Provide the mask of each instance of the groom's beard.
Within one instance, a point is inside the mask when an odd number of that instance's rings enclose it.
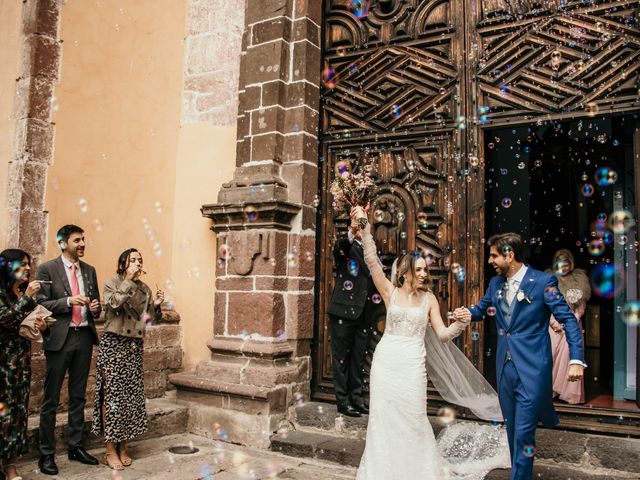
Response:
[[[501,276],[506,276],[508,269],[507,267],[503,267],[505,268],[496,265],[494,268],[497,274]]]

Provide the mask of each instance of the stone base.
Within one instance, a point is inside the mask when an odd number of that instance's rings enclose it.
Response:
[[[261,448],[268,448],[271,435],[286,418],[286,388],[280,387],[270,388],[233,384],[208,380],[195,374],[173,374],[170,380],[177,388],[179,404],[188,408],[188,431],[209,438]]]
[[[175,392],[170,392],[164,398],[147,399],[146,406],[149,428],[146,434],[135,440],[142,440],[156,438],[168,435],[183,434],[187,431],[188,409],[176,403]],[[38,445],[39,431],[39,415],[30,415],[28,423],[28,434],[29,452],[28,457],[33,458],[39,455]],[[56,429],[55,433],[57,448],[61,452],[66,450],[68,445],[67,436],[67,412],[56,414]],[[85,410],[85,446],[89,449],[104,446],[103,439],[90,433],[93,412],[92,407]]]

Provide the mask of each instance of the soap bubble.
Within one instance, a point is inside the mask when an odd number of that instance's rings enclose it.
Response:
[[[358,262],[354,259],[349,259],[347,263],[347,267],[349,274],[355,277],[358,276],[359,272],[359,266]]]
[[[640,326],[640,301],[636,300],[627,302],[622,309],[622,318],[625,323],[630,326],[635,327]]]
[[[377,304],[381,303],[382,299],[382,298],[378,293],[374,293],[371,298],[373,303],[376,304]]]
[[[226,244],[222,244],[218,249],[218,255],[220,259],[227,261],[232,258],[232,251],[230,246]]]
[[[487,315],[491,316],[495,316],[497,312],[496,308],[493,306],[491,306],[487,308]]]
[[[349,291],[350,291],[353,289],[354,285],[352,281],[348,280],[343,283],[344,290]]]
[[[157,214],[158,212],[158,214],[162,213],[163,209],[161,202],[157,201],[154,204],[154,208]]]
[[[600,264],[591,273],[590,278],[592,287],[595,294],[604,298],[612,298],[618,294],[624,287],[624,275],[622,271],[612,264]]]
[[[530,458],[534,457],[535,455],[535,447],[531,445],[525,445],[523,448],[523,453],[525,457]]]
[[[87,213],[89,209],[89,204],[87,200],[84,197],[79,198],[77,205],[81,213]]]
[[[350,0],[349,5],[350,9],[357,18],[361,19],[366,17],[369,13],[370,5],[368,0]]]
[[[337,176],[338,175],[343,176],[350,173],[351,171],[351,166],[349,162],[345,161],[340,161],[336,163],[336,167],[335,167]]]
[[[589,183],[585,183],[581,188],[581,192],[584,197],[588,198],[592,196],[595,192],[595,188]]]
[[[437,415],[438,421],[443,425],[449,425],[453,423],[456,419],[457,414],[453,408],[449,407],[442,407],[438,410]]]
[[[604,253],[605,249],[605,245],[603,241],[599,239],[595,239],[591,241],[590,241],[588,246],[588,250],[591,255],[594,256],[600,256]]]
[[[92,222],[92,226],[96,232],[99,232],[103,230],[104,226],[103,222],[102,221],[98,219],[94,219]]]
[[[595,175],[595,180],[598,185],[603,187],[615,184],[617,180],[618,176],[615,170],[609,167],[601,167],[596,170]]]
[[[501,203],[502,207],[506,209],[511,207],[512,203],[512,201],[510,198],[506,197],[502,199]]]
[[[618,234],[622,234],[627,233],[627,231],[635,225],[635,221],[632,214],[625,210],[619,210],[613,212],[610,217],[609,224],[614,233]]]

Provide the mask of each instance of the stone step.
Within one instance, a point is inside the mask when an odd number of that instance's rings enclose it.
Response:
[[[176,434],[182,434],[187,431],[188,415],[188,408],[177,403],[175,391],[167,393],[163,398],[147,399],[146,405],[149,430],[136,440],[143,440]],[[39,455],[38,445],[39,415],[30,415],[28,425],[28,434],[29,452],[27,458],[33,458]],[[57,448],[60,452],[66,451],[68,443],[67,438],[67,412],[57,414],[56,419],[56,432],[55,432]],[[103,439],[90,433],[93,412],[92,407],[85,410],[85,422],[84,429],[86,449],[98,448],[104,445]]]
[[[284,433],[279,433],[271,437],[271,450],[290,456],[314,459],[333,462],[344,465],[357,467],[364,451],[365,441],[357,438],[348,438],[343,436],[317,432],[297,430]],[[586,464],[560,464],[540,459],[534,464],[534,478],[549,480],[615,480],[640,478],[637,473],[615,471]],[[485,480],[509,480],[510,470],[505,470],[495,470],[489,473]],[[557,449],[562,449],[564,445],[557,445]]]
[[[536,439],[536,459],[542,462],[548,462],[550,470],[556,465],[571,468],[586,465],[623,474],[636,474],[640,460],[640,438],[626,438],[567,431],[560,428],[548,429],[538,428]],[[344,451],[338,451],[340,458],[350,459],[356,467],[364,447],[368,417],[353,418],[339,415],[335,405],[321,402],[308,402],[296,407],[294,425],[297,432],[290,432],[293,438],[312,439],[316,442],[328,442],[325,447],[324,443],[318,450],[335,450],[334,445],[342,446],[342,440],[348,441],[349,447]],[[429,417],[436,436],[442,428],[442,424],[434,417]],[[293,447],[289,444],[287,448],[301,449],[305,443],[297,444]],[[305,449],[313,449],[318,444],[311,442]],[[279,443],[280,439],[276,436],[271,440]],[[321,436],[304,437],[307,433]],[[640,478],[636,475],[629,478]]]

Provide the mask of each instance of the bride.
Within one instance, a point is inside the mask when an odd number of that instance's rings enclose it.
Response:
[[[370,377],[370,411],[365,450],[357,474],[357,480],[444,480],[449,479],[480,480],[492,469],[510,467],[510,461],[506,433],[499,424],[502,420],[497,394],[480,374],[450,340],[462,334],[470,319],[465,322],[456,321],[446,328],[442,319],[437,298],[428,289],[429,275],[425,259],[416,254],[402,255],[397,264],[397,272],[392,272],[393,284],[385,277],[368,222],[362,232],[365,261],[375,284],[387,307],[387,318],[384,336],[375,350]],[[469,422],[454,423],[444,428],[437,440],[427,417],[427,373],[444,399],[472,410],[478,417],[492,421],[493,425],[481,425]],[[356,207],[350,213],[355,220],[367,218],[363,207]]]

